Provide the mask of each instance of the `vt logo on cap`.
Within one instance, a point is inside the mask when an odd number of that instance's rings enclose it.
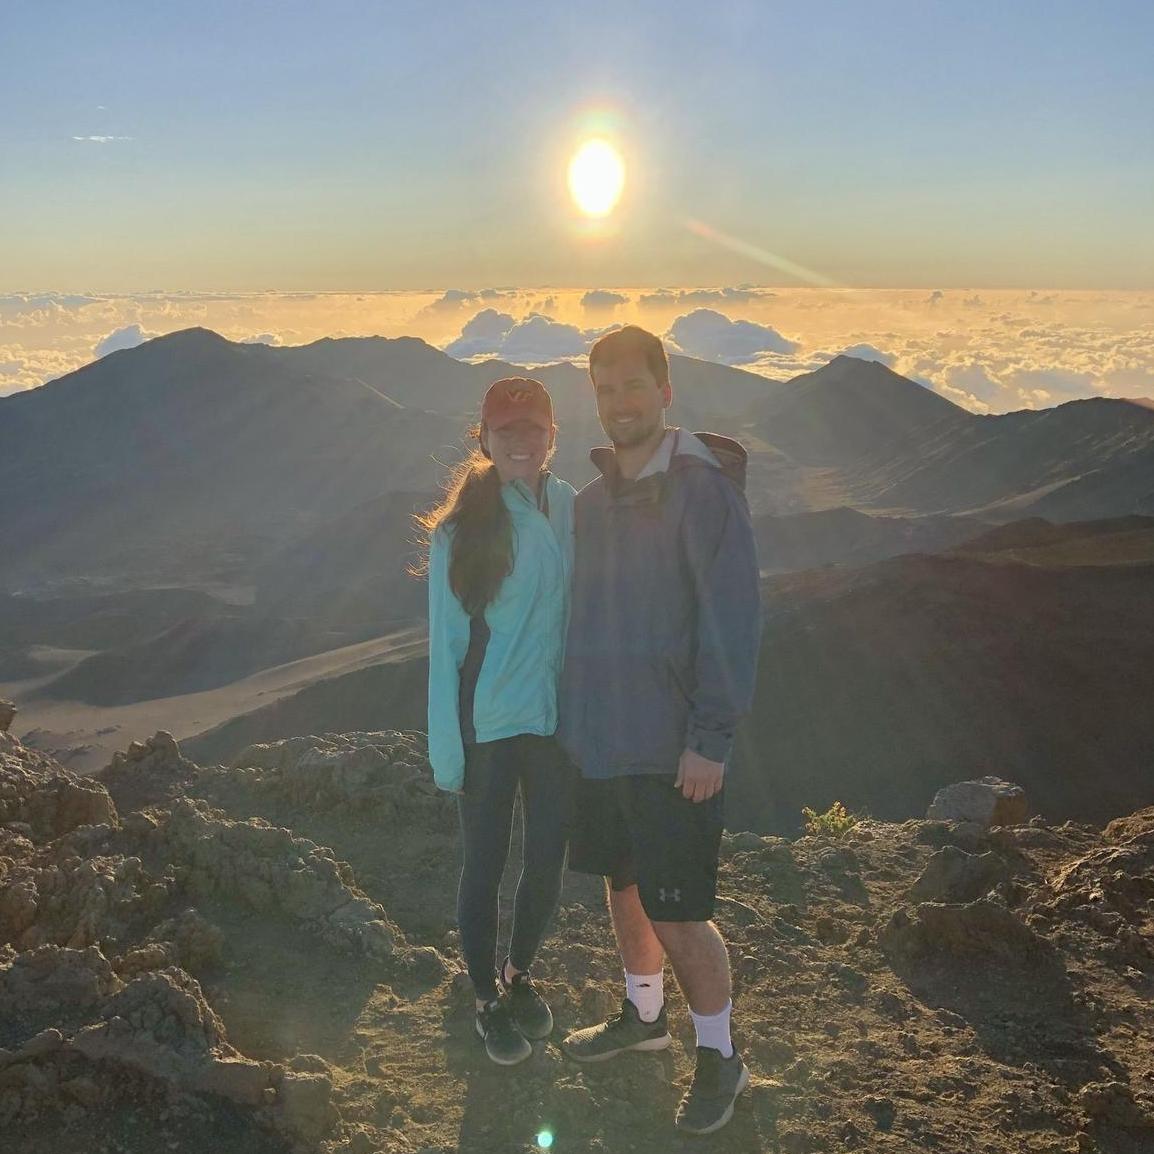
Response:
[[[482,403],[481,422],[490,429],[497,430],[516,421],[527,420],[550,432],[553,426],[553,407],[548,393],[539,380],[515,377],[498,380],[489,387]]]

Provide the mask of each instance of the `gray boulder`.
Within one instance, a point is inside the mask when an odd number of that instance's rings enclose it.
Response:
[[[1003,860],[993,853],[971,854],[955,846],[945,846],[931,856],[923,872],[910,889],[908,896],[912,902],[930,902],[963,903],[974,901],[984,896],[997,885],[1009,877],[1009,871]]]
[[[979,779],[960,782],[945,787],[938,791],[927,812],[929,819],[974,823],[986,828],[1021,824],[1027,820],[1028,802],[1024,791],[1020,786],[993,776],[986,776]]]

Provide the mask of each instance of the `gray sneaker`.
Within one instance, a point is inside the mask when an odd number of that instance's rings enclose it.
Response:
[[[547,1003],[534,986],[528,972],[519,972],[506,985],[502,972],[498,976],[498,982],[508,1001],[514,1022],[526,1039],[539,1040],[548,1037],[553,1029],[553,1016]]]
[[[571,1057],[580,1062],[602,1061],[628,1050],[641,1051],[659,1051],[668,1047],[672,1040],[668,1030],[664,1005],[657,1019],[651,1023],[641,1021],[636,1008],[629,999],[623,999],[620,1013],[600,1024],[573,1032],[563,1040],[562,1049]]]
[[[682,1099],[675,1118],[677,1128],[691,1133],[703,1135],[719,1130],[732,1119],[736,1097],[749,1086],[750,1074],[736,1050],[730,1058],[723,1058],[719,1050],[698,1046],[696,1068],[692,1084]]]
[[[476,1031],[484,1041],[487,1054],[491,1060],[498,1064],[508,1066],[517,1064],[532,1056],[532,1047],[514,1023],[511,1011],[506,999],[498,997],[476,1011]]]

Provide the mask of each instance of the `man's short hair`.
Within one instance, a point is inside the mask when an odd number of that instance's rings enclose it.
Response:
[[[670,381],[668,357],[662,342],[658,337],[636,325],[628,325],[605,334],[594,343],[589,354],[589,371],[591,379],[595,365],[612,363],[624,357],[638,353],[644,356],[647,366],[659,385],[665,385]]]

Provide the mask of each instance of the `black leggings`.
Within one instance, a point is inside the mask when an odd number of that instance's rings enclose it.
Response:
[[[560,895],[576,774],[553,738],[525,734],[490,742],[467,745],[464,789],[458,800],[463,849],[463,865],[458,895],[458,920],[463,957],[478,998],[488,1001],[497,996],[496,967],[499,886],[509,853],[514,801],[520,788],[523,819],[523,867],[516,891],[509,960],[518,971],[528,969],[546,932]]]

